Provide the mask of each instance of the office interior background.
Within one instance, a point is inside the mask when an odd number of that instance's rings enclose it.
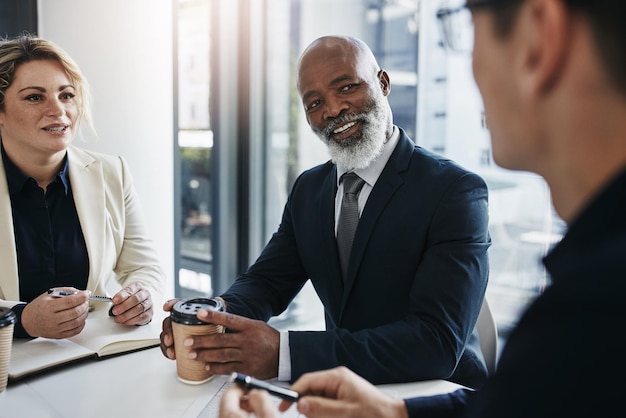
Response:
[[[490,280],[487,293],[501,336],[506,336],[524,308],[550,282],[540,261],[550,247],[561,238],[565,224],[554,214],[546,184],[535,174],[507,171],[494,165],[480,98],[471,74],[471,55],[448,53],[441,47],[436,15],[440,0],[106,0],[1,0],[0,5],[0,35],[13,36],[27,30],[59,43],[77,62],[91,83],[97,135],[86,133],[75,145],[125,157],[130,164],[149,228],[170,281],[168,298],[220,294],[256,257],[277,227],[292,183],[300,172],[329,159],[324,146],[308,127],[295,86],[295,63],[302,50],[315,38],[329,34],[346,34],[361,38],[368,43],[392,81],[390,100],[395,123],[405,129],[418,145],[451,158],[484,177],[490,189]],[[286,329],[323,329],[323,310],[311,287],[307,285],[282,316],[270,320],[276,327]]]

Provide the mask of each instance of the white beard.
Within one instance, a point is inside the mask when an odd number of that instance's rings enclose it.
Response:
[[[361,113],[343,116],[334,120],[322,131],[314,130],[315,134],[328,146],[328,151],[332,161],[337,165],[348,170],[361,169],[368,167],[380,154],[387,139],[386,134],[387,122],[384,101],[372,101],[368,109]],[[332,136],[333,130],[347,123],[356,120],[362,121],[362,129],[349,137],[337,142]]]

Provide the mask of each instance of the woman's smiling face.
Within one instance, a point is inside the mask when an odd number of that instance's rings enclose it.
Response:
[[[15,71],[13,82],[5,91],[4,106],[0,113],[0,132],[5,149],[10,150],[12,154],[47,157],[65,151],[74,138],[75,132],[75,125],[79,111],[75,98],[75,88],[61,64],[54,59],[48,60],[36,60],[23,63]]]

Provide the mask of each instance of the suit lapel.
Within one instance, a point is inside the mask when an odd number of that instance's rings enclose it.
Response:
[[[11,205],[6,176],[2,158],[0,158],[0,258],[1,274],[4,276],[1,278],[3,299],[8,300],[15,301],[19,300],[19,286],[18,271]]]
[[[354,283],[369,240],[372,232],[385,207],[396,191],[404,182],[403,173],[407,170],[412,154],[414,144],[406,135],[400,128],[400,139],[370,194],[365,207],[362,213],[354,239],[348,269],[348,276],[345,281],[345,289],[342,302],[342,312],[348,299],[352,287]]]
[[[336,167],[335,164],[328,174],[320,190],[320,225],[325,225],[322,235],[323,251],[324,256],[320,262],[330,264],[327,269],[328,273],[327,281],[329,288],[329,295],[333,295],[334,302],[330,303],[328,308],[334,317],[338,317],[342,296],[344,291],[335,232],[335,199],[337,191],[337,174]]]
[[[336,181],[336,166],[333,166],[321,189],[320,204],[320,213],[321,225],[325,225],[329,226],[322,231],[323,235],[323,242],[330,243],[326,247],[328,260],[333,260],[334,264],[336,264],[337,271],[340,271],[338,253],[335,232],[335,198],[337,190]]]
[[[69,147],[68,152],[70,167],[69,174],[76,208],[86,245],[89,259],[89,283],[101,277],[102,257],[104,250],[102,243],[105,235],[106,215],[106,203],[104,197],[104,181],[101,164],[90,155],[74,147]]]
[[[69,173],[76,208],[88,251],[90,267],[89,280],[101,277],[101,255],[103,251],[100,237],[104,236],[106,226],[103,176],[100,163],[88,154],[70,145],[68,149]],[[3,275],[2,286],[2,292],[6,300],[19,300],[19,286],[14,234],[10,200],[3,163],[0,158],[0,225],[4,225],[0,229],[0,263]]]

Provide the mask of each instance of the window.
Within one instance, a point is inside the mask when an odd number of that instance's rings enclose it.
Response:
[[[242,265],[252,263],[278,225],[292,184],[299,173],[328,159],[325,147],[307,125],[295,86],[296,62],[302,50],[316,37],[328,34],[346,34],[362,38],[370,45],[381,65],[390,75],[392,91],[389,97],[396,124],[404,128],[418,145],[449,157],[484,177],[490,189],[490,227],[493,243],[490,253],[491,271],[488,293],[495,318],[503,335],[514,325],[521,311],[549,282],[540,260],[559,238],[564,226],[553,212],[547,187],[541,178],[529,173],[512,172],[499,168],[492,162],[489,137],[485,125],[480,98],[472,77],[470,57],[446,54],[440,43],[436,17],[438,2],[411,0],[292,0],[229,1],[234,10],[212,7],[216,4],[226,4],[225,0],[177,0],[179,4],[179,131],[182,217],[180,239],[181,270],[179,281],[182,289],[205,294],[216,289],[215,278],[233,281],[237,273],[215,274],[214,266],[225,256],[237,251]],[[323,314],[313,290],[307,285],[288,311],[272,321],[275,326],[293,329],[317,329],[323,326]],[[218,203],[210,196],[217,196],[225,176],[242,190],[235,195],[237,212],[220,222],[214,214]],[[217,32],[210,22],[227,22],[237,40],[230,39],[221,32],[219,63],[211,62],[210,41]],[[216,112],[220,113],[219,120],[238,127],[236,134],[226,135],[210,128]],[[215,228],[231,231],[247,244],[234,244],[221,238],[215,241]],[[226,143],[235,150],[235,162],[232,154],[216,155],[215,146]],[[230,172],[212,169],[217,165],[236,165]],[[218,86],[222,92],[218,97],[208,86]],[[234,63],[226,72],[224,60]],[[219,65],[222,71],[210,74]]]
[[[211,155],[213,147],[213,133],[211,126],[209,101],[210,97],[210,7],[209,0],[177,0],[177,64],[177,140],[180,172],[178,185],[180,193],[179,267],[177,289],[177,296],[185,296],[197,293],[204,295],[211,293],[211,274],[212,260],[211,237],[212,217],[211,194]]]
[[[3,37],[11,37],[21,35],[24,31],[36,34],[38,31],[38,13],[36,0],[3,0],[0,4],[0,32]]]

